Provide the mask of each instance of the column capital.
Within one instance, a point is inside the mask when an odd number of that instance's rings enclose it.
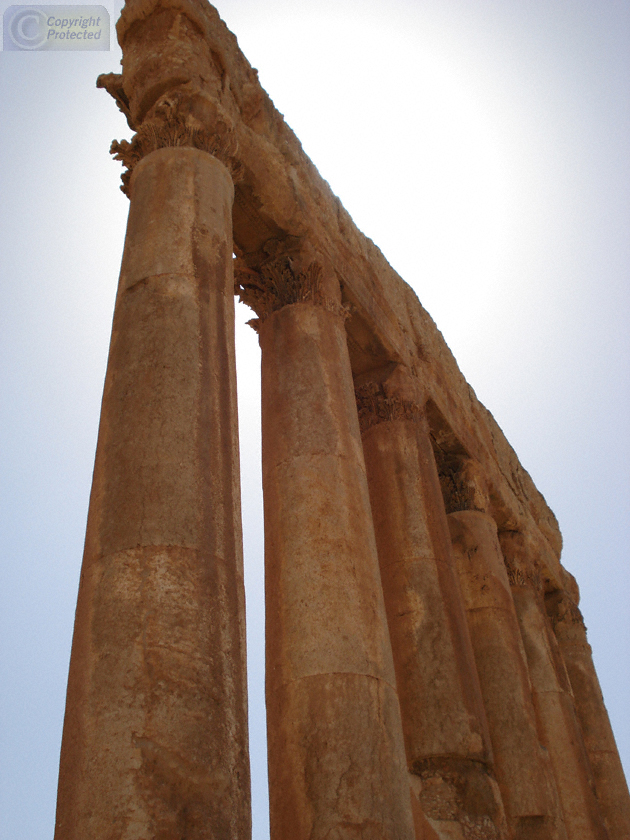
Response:
[[[488,513],[490,506],[488,483],[481,466],[478,462],[470,458],[466,458],[457,464],[456,468],[452,468],[446,463],[440,473],[440,482],[447,512],[452,513],[463,511],[470,511],[482,513]]]
[[[327,292],[324,282],[324,269],[320,260],[305,247],[300,250],[300,244],[296,246],[293,242],[284,250],[280,243],[267,244],[267,250],[272,252],[272,256],[265,261],[257,268],[251,268],[243,257],[236,257],[234,265],[235,291],[241,301],[248,305],[259,316],[248,323],[258,332],[261,324],[273,313],[289,305],[301,303],[319,306],[345,319],[351,315],[351,307],[340,302]]]
[[[425,394],[420,381],[403,365],[393,362],[378,370],[355,379],[355,394],[362,434],[375,425],[382,422],[402,420],[419,421],[424,415]]]
[[[505,564],[509,583],[511,587],[529,587],[538,592],[542,592],[542,579],[539,571],[535,568],[525,569],[509,560],[505,559]]]
[[[544,593],[544,582],[534,550],[526,534],[520,531],[499,531],[499,539],[507,572],[509,582],[511,587],[529,587],[542,597]]]
[[[222,162],[231,174],[233,182],[237,182],[243,177],[243,169],[237,158],[238,147],[233,128],[226,120],[220,117],[209,127],[203,124],[189,113],[187,108],[182,108],[183,101],[181,97],[162,97],[155,107],[151,117],[143,121],[130,141],[124,140],[111,142],[110,152],[116,160],[120,160],[127,169],[121,176],[122,183],[121,190],[130,198],[130,179],[134,168],[140,160],[150,153],[158,149],[168,147],[191,147],[207,152]],[[115,74],[108,74],[107,77],[100,76],[97,82],[97,86],[106,88],[116,100],[121,110],[125,112],[124,102],[116,92],[117,88]]]
[[[113,141],[110,152],[127,167],[121,188],[128,196],[131,171],[141,158],[158,148],[185,146],[196,148],[214,155],[226,166],[235,181],[239,180],[243,171],[238,161],[234,114],[224,96],[226,70],[223,61],[216,51],[209,48],[209,38],[217,11],[197,0],[180,0],[176,3],[164,3],[157,0],[127,0],[116,28],[119,42],[123,51],[123,72],[104,74],[97,78],[97,87],[105,89],[113,97],[135,134],[130,141]]]
[[[362,434],[375,425],[382,422],[402,420],[417,421],[422,414],[422,408],[420,404],[414,401],[406,399],[399,395],[388,395],[381,383],[370,382],[357,386],[355,390],[360,427]]]

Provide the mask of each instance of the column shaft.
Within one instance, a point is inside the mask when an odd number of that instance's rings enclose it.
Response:
[[[526,840],[566,837],[553,780],[548,776],[546,764],[539,741],[525,654],[494,520],[488,514],[478,511],[468,510],[448,514],[455,557],[459,572],[478,673],[491,736],[496,772],[509,822],[515,838]]]
[[[323,306],[297,302],[269,315],[261,325],[262,369],[263,477],[265,517],[267,640],[267,698],[271,840],[323,840],[327,838],[376,840],[414,838],[399,707],[382,593],[345,332],[341,316]]]
[[[250,835],[244,612],[234,344],[231,214],[233,187],[226,167],[208,154],[187,147],[153,152],[136,165],[131,182],[131,204],[106,377],[71,660],[60,772],[56,840],[114,837],[118,840],[170,837],[247,839]]]
[[[529,583],[527,573],[512,571],[511,588],[528,665],[541,741],[548,751],[562,810],[568,840],[607,840],[608,835],[604,827],[593,790],[589,762],[577,721],[569,681],[545,612],[541,594]],[[504,554],[511,555],[504,545]]]
[[[422,778],[420,800],[427,817],[447,831],[446,823],[466,820],[481,837],[500,837],[504,820],[500,795],[488,768],[492,753],[460,590],[450,548],[450,538],[431,445],[425,420],[418,415],[413,419],[394,419],[364,424],[363,442],[383,587],[397,677],[408,764]]]
[[[610,837],[620,840],[630,840],[630,795],[592,658],[592,652],[587,640],[586,630],[579,608],[565,593],[558,591],[546,596],[547,607],[569,677],[575,702],[575,706],[591,768],[599,807]]]

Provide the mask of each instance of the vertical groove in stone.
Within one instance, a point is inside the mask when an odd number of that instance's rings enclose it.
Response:
[[[480,682],[491,735],[497,777],[505,805],[509,823],[516,836],[543,838],[565,838],[564,826],[558,806],[553,779],[549,778],[538,736],[526,660],[506,571],[497,534],[497,526],[491,516],[480,511],[467,510],[448,514],[455,559],[458,567]]]
[[[243,840],[250,837],[244,608],[234,345],[231,215],[233,186],[226,168],[207,153],[187,148],[154,151],[137,165],[131,182],[131,205],[113,325],[74,634],[60,770],[56,840],[114,837],[121,840],[184,836],[193,840],[220,837]]]
[[[579,608],[564,591],[558,590],[547,595],[545,599],[547,608],[569,677],[574,698],[576,711],[593,775],[595,790],[601,813],[611,839],[630,840],[630,796],[594,665],[585,627]]]
[[[261,325],[262,373],[263,475],[265,530],[267,635],[267,703],[271,840],[317,840],[360,837],[366,840],[411,840],[414,835],[398,699],[379,574],[343,318],[321,306],[297,302],[270,314]]]
[[[365,423],[363,442],[381,574],[396,671],[409,769],[421,776],[420,801],[428,817],[445,830],[446,823],[467,820],[480,837],[503,837],[504,819],[500,794],[488,768],[491,750],[479,686],[458,583],[450,549],[450,538],[431,447],[423,417]]]

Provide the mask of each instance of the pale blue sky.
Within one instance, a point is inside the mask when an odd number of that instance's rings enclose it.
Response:
[[[577,577],[594,657],[626,770],[630,767],[630,614],[629,355],[630,177],[630,3],[626,0],[380,0],[291,3],[227,0],[217,5],[274,101],[361,229],[375,241],[431,313],[480,399],[490,409],[559,519],[565,542],[563,563]],[[1,457],[0,706],[0,840],[52,838],[57,767],[71,634],[110,325],[128,203],[118,189],[120,165],[108,158],[109,143],[131,134],[109,96],[93,87],[97,74],[118,69],[119,52],[0,53],[0,391]],[[250,716],[256,840],[265,840],[262,553],[258,412],[258,352],[254,334],[244,326],[238,329],[241,438],[250,661]],[[115,21],[119,6],[105,4]],[[240,325],[251,315],[240,307]]]

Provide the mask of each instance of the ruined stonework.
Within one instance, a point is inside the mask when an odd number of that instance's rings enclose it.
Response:
[[[234,343],[234,293],[252,308],[262,352],[263,483],[265,514],[266,670],[271,839],[289,840],[630,840],[630,799],[582,623],[577,584],[559,562],[562,544],[557,522],[488,411],[477,400],[430,317],[373,243],[358,231],[274,106],[214,8],[201,0],[128,0],[117,25],[124,72],[98,78],[126,116],[134,137],[112,143],[112,153],[126,166],[122,187],[131,202],[105,386],[72,653],[60,773],[55,840],[246,840],[251,836],[242,557]]]

